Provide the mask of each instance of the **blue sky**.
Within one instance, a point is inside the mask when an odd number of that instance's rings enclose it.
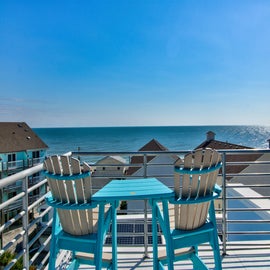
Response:
[[[0,121],[24,121],[33,127],[93,126],[206,125],[270,125],[270,0],[228,0],[218,1],[196,0],[162,1],[157,0],[89,1],[36,1],[2,0],[0,4]]]

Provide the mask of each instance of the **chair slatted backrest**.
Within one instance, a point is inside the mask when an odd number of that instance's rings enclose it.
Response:
[[[91,208],[79,210],[77,208],[84,204],[91,202],[92,191],[91,178],[91,169],[89,165],[84,162],[82,168],[79,161],[79,160],[72,157],[60,156],[55,155],[47,158],[44,163],[45,164],[45,168],[49,174],[47,174],[48,183],[53,197],[62,207],[57,208],[58,213],[61,225],[64,231],[73,235],[83,235],[93,233],[97,231],[98,208]],[[72,205],[72,209],[64,209],[66,205]]]
[[[174,183],[174,187],[176,198],[176,200],[181,200],[184,204],[174,204],[174,213],[175,223],[174,225],[176,229],[189,230],[195,229],[203,225],[206,221],[210,205],[210,201],[205,202],[201,202],[203,197],[210,196],[212,193],[216,184],[219,170],[214,168],[221,164],[221,157],[219,153],[212,149],[199,149],[186,155],[184,159],[184,163],[182,171],[176,168],[175,170]]]

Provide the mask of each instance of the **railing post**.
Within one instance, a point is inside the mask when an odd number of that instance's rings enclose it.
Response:
[[[22,190],[24,193],[25,194],[23,198],[22,197],[23,203],[22,207],[25,214],[22,218],[23,231],[25,232],[23,236],[23,253],[24,251],[23,258],[23,263],[24,269],[29,269],[29,251],[28,232],[29,217],[28,208],[28,176],[24,178],[22,182]]]
[[[146,178],[147,178],[147,156],[145,153],[143,156],[143,164],[144,172],[143,177]]]
[[[147,222],[148,218],[147,213],[147,200],[144,200],[145,207],[144,208],[144,241],[145,255],[143,255],[147,258],[149,258],[148,249],[148,226]]]
[[[227,153],[223,152],[222,157],[222,199],[223,197],[222,202],[222,233],[223,251],[223,255],[226,255],[227,234],[227,200],[226,181],[226,154]]]
[[[147,214],[148,209],[147,206],[147,200],[144,200],[144,246],[145,252],[144,250],[145,255],[144,255],[146,258],[149,257],[148,250],[148,234],[147,217],[148,219]],[[147,178],[147,155],[145,154],[144,153],[143,160],[144,173],[143,177],[146,178]]]

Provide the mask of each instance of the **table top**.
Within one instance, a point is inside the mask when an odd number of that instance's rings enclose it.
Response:
[[[144,179],[120,180],[113,180],[106,185],[92,196],[92,200],[101,201],[108,201],[108,202],[116,200],[131,200],[154,199],[166,199],[172,198],[174,192],[158,180],[155,178],[142,178]]]

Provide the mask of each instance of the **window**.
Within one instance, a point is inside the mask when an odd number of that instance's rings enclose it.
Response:
[[[11,192],[9,193],[8,194],[8,199],[10,199],[16,196],[18,194],[15,192]]]
[[[39,158],[40,156],[40,151],[33,151],[32,156],[34,158]]]
[[[16,161],[16,154],[14,153],[10,154],[8,154],[8,162],[11,162]]]

